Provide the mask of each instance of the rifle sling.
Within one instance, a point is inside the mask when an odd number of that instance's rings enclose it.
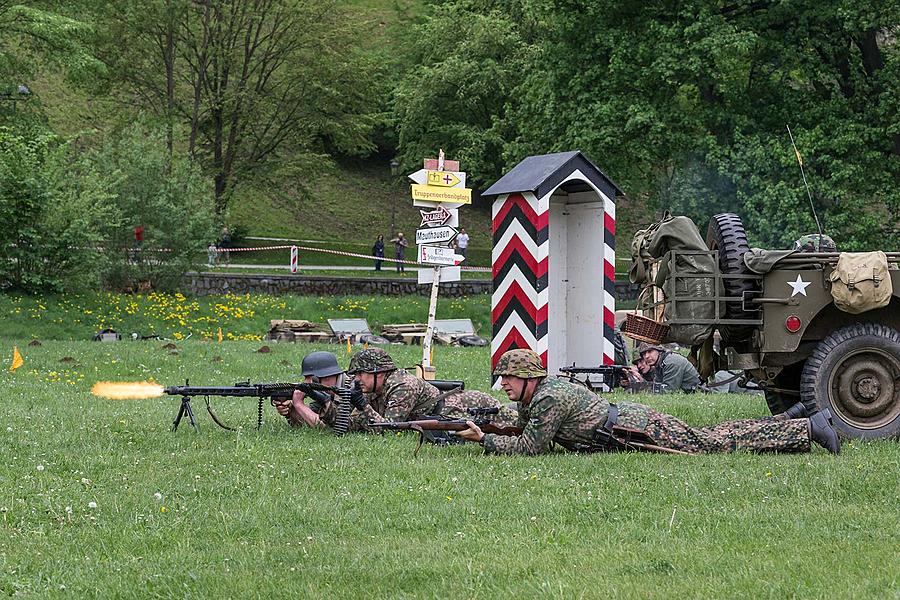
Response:
[[[445,399],[452,395],[463,391],[463,387],[457,387],[450,390],[444,392],[440,394],[436,397],[435,402],[431,411],[431,414],[436,415],[442,415],[445,403]]]
[[[212,409],[209,397],[208,395],[205,400],[207,409],[210,416],[214,422],[225,430],[233,431],[237,430],[235,428],[228,426],[221,421]]]

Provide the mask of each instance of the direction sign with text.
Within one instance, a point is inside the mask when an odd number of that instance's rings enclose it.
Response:
[[[459,264],[466,257],[456,254],[454,249],[440,246],[420,245],[419,248],[418,262],[425,264],[454,266]]]
[[[420,227],[434,227],[446,224],[452,218],[452,212],[443,206],[439,206],[436,210],[431,211],[419,210],[422,219],[421,222]]]
[[[465,188],[466,178],[466,173],[459,171],[438,171],[425,169],[421,169],[407,176],[416,184],[442,187]]]
[[[427,200],[437,202],[450,202],[466,204],[471,204],[471,189],[463,188],[452,188],[424,185],[411,184],[412,192],[412,196],[414,200]]]
[[[417,245],[428,244],[450,243],[457,235],[459,230],[449,226],[439,226],[421,229],[417,229],[415,239]]]

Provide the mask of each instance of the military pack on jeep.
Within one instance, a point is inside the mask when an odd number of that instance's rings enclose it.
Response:
[[[705,239],[687,217],[668,217],[637,234],[632,245],[632,281],[645,284],[643,320],[657,326],[649,336],[639,321],[623,326],[623,332],[636,338],[690,345],[702,378],[721,368],[743,371],[744,377],[762,387],[771,412],[778,414],[801,399],[809,409],[830,408],[841,435],[864,439],[900,436],[900,252],[839,253],[828,236],[811,236],[800,240],[793,250],[773,251],[751,249],[739,215],[721,213],[711,218]]]

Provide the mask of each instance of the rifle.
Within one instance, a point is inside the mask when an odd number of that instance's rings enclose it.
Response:
[[[195,419],[191,404],[191,398],[195,396],[205,396],[207,410],[215,423],[226,430],[235,430],[226,425],[220,420],[211,407],[210,396],[235,397],[254,397],[259,398],[258,407],[257,430],[261,428],[263,416],[263,407],[264,399],[268,397],[273,407],[279,402],[291,399],[295,390],[301,391],[315,400],[322,402],[327,400],[330,392],[341,393],[339,389],[315,383],[302,382],[298,383],[270,383],[252,384],[248,381],[237,383],[233,386],[223,387],[205,386],[201,387],[190,386],[186,380],[185,386],[175,386],[164,388],[163,394],[182,397],[181,406],[173,424],[172,432],[176,431],[183,417],[187,414],[191,426],[199,433],[199,427]]]
[[[514,426],[498,426],[482,417],[498,414],[499,408],[471,408],[467,411],[472,415],[472,419],[454,419],[438,415],[428,415],[420,419],[412,421],[390,422],[381,422],[369,423],[369,427],[383,430],[396,431],[416,431],[419,435],[419,440],[414,452],[416,456],[424,441],[427,431],[456,432],[468,429],[467,421],[471,421],[485,433],[509,436],[519,436],[524,429]]]

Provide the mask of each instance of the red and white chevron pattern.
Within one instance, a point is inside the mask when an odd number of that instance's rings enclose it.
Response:
[[[547,279],[549,245],[548,238],[549,197],[542,202],[529,192],[499,196],[493,203],[492,214],[493,245],[492,264],[494,291],[492,298],[492,370],[502,353],[515,348],[528,348],[537,351],[546,365],[548,340],[547,333]]]

